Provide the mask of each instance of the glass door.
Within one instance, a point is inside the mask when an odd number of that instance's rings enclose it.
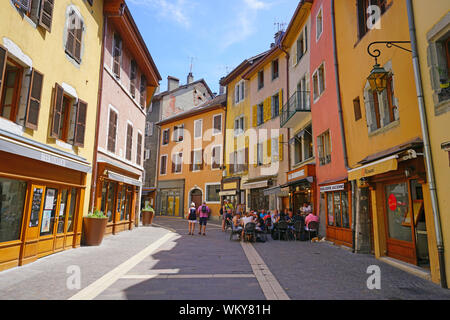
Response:
[[[54,233],[56,218],[56,212],[58,200],[58,190],[53,188],[47,188],[45,193],[44,202],[44,206],[42,212],[41,219],[40,234],[41,237],[46,236],[53,235]]]
[[[64,248],[65,228],[66,220],[66,216],[68,200],[68,196],[69,192],[68,189],[64,189],[60,190],[60,200],[57,217],[56,222],[56,230],[54,250],[60,250]]]

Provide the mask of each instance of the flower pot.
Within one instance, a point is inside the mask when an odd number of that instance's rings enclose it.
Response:
[[[84,245],[89,246],[99,246],[102,242],[106,230],[107,222],[108,224],[108,219],[93,218],[85,217],[83,219],[84,241]]]
[[[150,226],[152,223],[154,215],[154,212],[152,211],[147,211],[143,210],[142,213],[142,220],[143,226]]]

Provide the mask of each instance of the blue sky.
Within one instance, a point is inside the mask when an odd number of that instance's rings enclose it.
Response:
[[[204,77],[213,92],[219,92],[219,79],[225,75],[245,59],[269,49],[277,28],[274,24],[279,22],[288,24],[298,4],[298,0],[127,0],[128,5],[153,58],[162,76],[161,91],[167,90],[167,75],[175,76],[180,79],[181,84],[185,84],[192,56],[193,60],[193,73],[196,80]]]

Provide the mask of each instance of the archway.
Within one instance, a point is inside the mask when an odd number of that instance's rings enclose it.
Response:
[[[195,203],[195,207],[197,208],[202,205],[202,191],[199,189],[194,189],[190,192],[190,196],[191,202],[190,200],[189,206],[191,203]]]

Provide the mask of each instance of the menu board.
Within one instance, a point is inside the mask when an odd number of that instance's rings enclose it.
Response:
[[[43,189],[39,188],[34,188],[32,200],[31,209],[30,222],[29,227],[37,227],[39,224],[39,216],[42,200],[43,193]]]

